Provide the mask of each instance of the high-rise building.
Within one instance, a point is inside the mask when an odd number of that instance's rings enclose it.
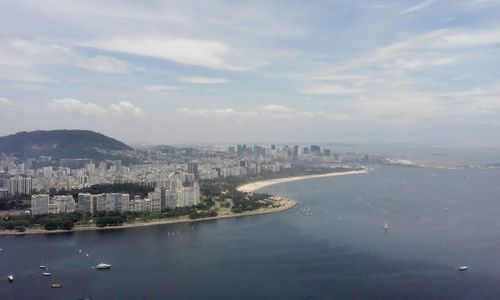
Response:
[[[88,193],[78,193],[77,211],[83,214],[94,214],[94,206],[93,195],[92,195]]]
[[[197,179],[198,177],[198,163],[196,162],[188,162],[188,173],[190,173],[194,174]]]
[[[32,215],[36,215],[47,214],[49,213],[49,195],[45,194],[39,194],[35,195],[32,195],[31,200],[31,211]]]
[[[246,154],[247,150],[247,146],[244,144],[242,145],[237,145],[237,154],[241,156],[245,154]]]
[[[166,208],[175,208],[177,204],[177,193],[171,190],[166,190],[165,193],[166,204]]]
[[[115,199],[113,194],[105,194],[105,202],[104,207],[105,205],[105,211],[110,212],[115,211]]]
[[[32,188],[32,181],[31,177],[24,177],[19,176],[15,177],[12,177],[7,179],[5,184],[8,191],[9,195],[13,196],[22,194],[26,195],[31,194]]]
[[[189,185],[191,185],[196,179],[196,178],[195,174],[191,173],[184,173],[184,178],[183,182]]]
[[[298,160],[299,150],[299,146],[297,145],[295,145],[293,149],[293,154],[292,156],[293,160]]]
[[[312,153],[317,154],[317,155],[321,154],[321,150],[320,146],[316,145],[311,145],[310,149]]]
[[[88,175],[92,176],[96,172],[96,168],[95,164],[91,163],[85,165],[85,169]]]
[[[199,183],[195,182],[192,187],[184,187],[177,191],[177,207],[193,206],[199,204],[200,193],[198,184]]]
[[[114,211],[119,212],[125,212],[129,211],[129,209],[130,195],[128,194],[114,193],[116,194],[112,194],[114,198]]]
[[[56,211],[53,213],[68,213],[75,212],[76,210],[76,203],[72,195],[62,195],[60,196],[55,196],[51,199],[49,201],[49,205],[53,204],[56,208]]]
[[[104,194],[96,194],[98,195],[94,195],[94,196],[96,200],[96,211],[98,212],[102,212],[106,211],[106,195]]]
[[[154,192],[150,192],[148,195],[148,197],[151,201],[151,212],[156,213],[160,213],[162,208],[161,203],[161,188],[156,188]]]

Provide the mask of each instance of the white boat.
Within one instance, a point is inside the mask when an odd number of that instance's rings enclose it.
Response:
[[[49,272],[49,270],[48,263],[46,267],[43,267],[47,270],[41,274],[44,276],[50,276],[53,274]]]
[[[39,267],[40,269],[44,269],[47,267],[44,265],[40,265]]]
[[[388,223],[386,222],[385,221],[384,230],[388,230]]]
[[[459,266],[458,269],[460,271],[465,271],[469,269],[469,266]]]
[[[99,263],[95,268],[98,270],[102,270],[111,269],[111,265],[109,264],[103,263]]]
[[[8,275],[8,279],[11,283],[14,279],[14,275],[10,274]]]

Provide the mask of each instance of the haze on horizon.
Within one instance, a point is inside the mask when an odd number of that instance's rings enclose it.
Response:
[[[6,0],[0,4],[0,135],[35,129],[88,129],[98,131],[129,143],[161,144],[252,141],[267,142],[308,141],[374,143],[408,142],[435,145],[474,146],[500,146],[497,136],[500,126],[500,18],[500,0],[341,1],[149,1],[141,4],[136,1],[102,1]]]

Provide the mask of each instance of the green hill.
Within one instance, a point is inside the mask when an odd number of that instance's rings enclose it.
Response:
[[[56,159],[63,158],[80,158],[103,159],[112,157],[116,151],[122,151],[133,150],[129,146],[119,141],[96,132],[85,130],[52,130],[48,131],[21,132],[8,136],[0,137],[0,153],[14,155],[20,158],[35,158],[39,156],[51,156]]]

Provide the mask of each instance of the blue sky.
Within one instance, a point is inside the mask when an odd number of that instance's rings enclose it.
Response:
[[[489,0],[452,1],[448,0],[384,1],[145,1],[99,1],[7,0],[0,3],[0,136],[27,129],[81,128],[96,130],[132,143],[279,142],[341,142],[376,143],[408,142],[437,145],[500,145],[495,137],[500,127],[500,1]]]

